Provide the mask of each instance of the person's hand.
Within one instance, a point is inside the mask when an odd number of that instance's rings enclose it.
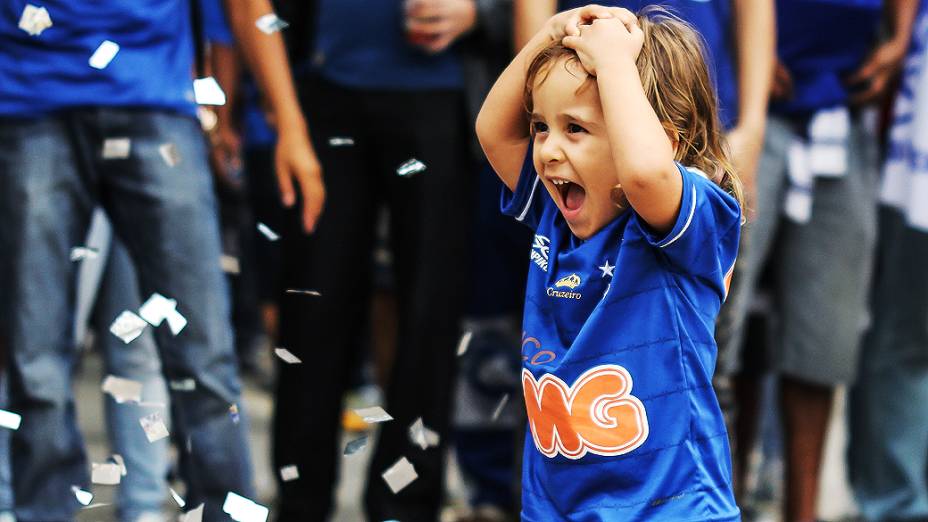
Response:
[[[733,164],[742,183],[745,202],[744,215],[750,220],[754,218],[756,197],[756,172],[763,147],[764,129],[762,124],[754,125],[743,123],[733,128],[726,134]]]
[[[597,19],[613,18],[617,11],[628,11],[624,9],[591,4],[586,6],[558,13],[551,17],[546,23],[542,30],[546,33],[552,42],[561,42],[565,36],[580,36],[580,25],[584,24],[588,24]]]
[[[243,181],[239,175],[242,169],[241,142],[239,135],[231,126],[224,124],[219,124],[210,136],[210,162],[219,183],[237,191],[243,187]]]
[[[446,49],[462,35],[472,29],[477,20],[477,8],[475,0],[407,0],[405,4],[406,26],[407,36],[412,43],[421,47],[430,53],[439,53]]]
[[[791,74],[781,61],[777,58],[775,64],[770,93],[770,100],[786,100],[792,96],[793,84]]]
[[[632,65],[636,61],[644,42],[644,33],[638,25],[636,16],[626,9],[617,8],[610,11],[613,16],[606,18],[596,18],[589,23],[579,25],[579,36],[566,36],[561,40],[564,46],[576,51],[582,65],[588,74],[595,76],[598,69],[605,63],[616,60],[628,60]]]
[[[296,201],[294,179],[299,186],[302,202],[302,220],[305,231],[311,233],[315,228],[318,218],[322,211],[325,199],[325,189],[323,184],[321,167],[310,142],[305,126],[299,123],[291,123],[278,127],[278,139],[275,151],[275,169],[283,205],[291,208]]]
[[[892,39],[878,46],[865,62],[847,80],[848,85],[852,90],[850,100],[853,105],[865,105],[879,100],[886,92],[891,80],[901,69],[907,46],[906,42],[900,39]]]

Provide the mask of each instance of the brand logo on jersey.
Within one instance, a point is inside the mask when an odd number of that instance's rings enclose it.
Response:
[[[640,400],[632,395],[632,377],[625,368],[617,365],[601,365],[586,371],[570,386],[553,374],[544,374],[538,381],[528,369],[522,370],[522,383],[529,424],[536,448],[545,456],[552,458],[559,454],[570,459],[579,459],[588,453],[606,456],[621,455],[632,451],[642,445],[648,437],[649,430],[646,412]]]
[[[531,260],[546,273],[548,269],[548,263],[550,244],[550,239],[544,236],[537,234],[535,234],[530,255]]]
[[[555,282],[554,287],[548,287],[546,292],[548,296],[553,297],[578,300],[582,299],[582,293],[570,291],[576,288],[581,284],[581,278],[575,273],[561,278]],[[554,288],[565,288],[570,289],[567,291],[561,290],[557,290]]]
[[[566,287],[572,289],[577,288],[581,283],[581,278],[576,274],[571,274],[560,279],[555,283],[555,287],[559,288]]]

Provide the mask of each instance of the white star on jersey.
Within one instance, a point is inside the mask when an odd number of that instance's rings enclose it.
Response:
[[[609,277],[613,277],[613,271],[616,266],[608,264],[610,263],[606,259],[603,266],[596,267],[602,271],[602,278]]]

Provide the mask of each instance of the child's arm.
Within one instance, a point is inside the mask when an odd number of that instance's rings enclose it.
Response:
[[[580,36],[564,37],[564,45],[576,50],[585,69],[596,77],[613,158],[621,186],[629,202],[637,213],[657,232],[668,232],[675,223],[681,202],[682,180],[674,161],[673,145],[645,95],[635,62],[643,43],[643,34],[633,14],[624,9],[624,14],[611,19],[593,21],[591,25],[581,26]]]
[[[544,46],[569,34],[579,34],[578,25],[583,21],[612,16],[612,9],[592,5],[556,14],[534,35],[502,73],[490,91],[477,117],[476,126],[477,137],[489,162],[505,185],[511,190],[515,190],[530,139],[529,120],[523,105],[523,98],[527,69],[535,55]]]

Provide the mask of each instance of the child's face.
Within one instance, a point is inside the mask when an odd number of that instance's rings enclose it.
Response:
[[[615,218],[621,211],[611,198],[611,190],[619,183],[607,134],[596,82],[590,82],[578,91],[588,76],[576,61],[569,61],[564,57],[551,64],[546,78],[541,73],[532,90],[532,129],[534,136],[533,163],[544,185],[556,203],[573,234],[581,239],[587,239]]]

